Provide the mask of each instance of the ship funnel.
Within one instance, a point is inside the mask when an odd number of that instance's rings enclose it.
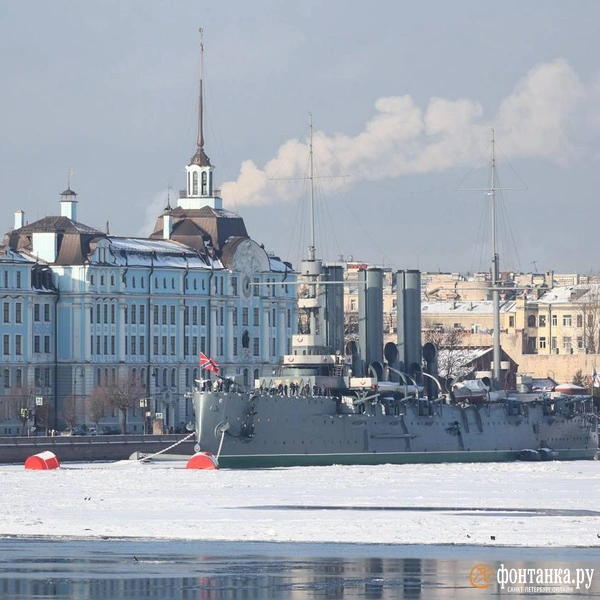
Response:
[[[397,327],[399,358],[404,364],[404,369],[411,373],[415,372],[415,364],[418,368],[420,378],[421,364],[421,291],[420,272],[416,270],[397,271],[396,283],[397,291]]]
[[[399,375],[393,371],[399,371],[399,354],[398,350],[397,345],[392,342],[387,342],[384,348],[384,357],[389,367],[394,370],[389,370],[389,381],[399,381]]]
[[[323,330],[325,334],[325,344],[333,354],[338,351],[342,353],[344,349],[344,305],[343,266],[333,265],[323,267],[322,281],[334,283],[321,286],[321,305],[323,308]]]
[[[383,363],[383,270],[378,268],[359,269],[358,276],[359,324],[359,346],[362,354],[361,358],[368,364],[376,362]]]
[[[426,365],[426,372],[437,380],[438,372],[437,358],[438,354],[435,344],[428,342],[423,347],[423,355]],[[427,377],[424,382],[426,386],[428,398],[432,399],[437,397],[439,388],[431,378]]]

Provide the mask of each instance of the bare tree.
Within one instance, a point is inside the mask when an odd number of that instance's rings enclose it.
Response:
[[[122,433],[126,433],[128,411],[136,406],[140,398],[145,397],[145,388],[137,377],[124,375],[117,382],[106,385],[104,389],[109,406],[120,411],[121,415],[121,429]]]
[[[88,401],[89,413],[92,421],[95,425],[98,432],[99,430],[99,421],[106,416],[109,405],[106,393],[103,387],[97,386],[93,391]]]
[[[433,343],[440,350],[445,350],[438,355],[438,371],[446,377],[455,377],[462,362],[463,348],[461,343],[465,335],[465,330],[458,328],[454,328],[446,330],[440,325],[434,323],[428,319],[424,319],[422,323],[422,343]]]
[[[63,414],[66,425],[68,429],[74,429],[77,424],[77,398],[73,395],[69,395],[65,400],[63,406]]]
[[[7,397],[10,407],[22,424],[21,429],[21,436],[26,436],[27,424],[33,417],[34,411],[33,392],[27,388],[14,386],[16,387],[11,388]]]
[[[578,324],[581,323],[584,341],[584,346],[588,353],[594,354],[599,352],[600,348],[600,286],[594,284],[578,301],[579,307]]]

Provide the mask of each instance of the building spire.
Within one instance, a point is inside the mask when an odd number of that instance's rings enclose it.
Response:
[[[191,164],[196,164],[200,166],[211,166],[210,160],[207,156],[204,150],[203,119],[203,87],[204,63],[203,28],[200,28],[200,65],[199,88],[198,122],[197,147],[196,153],[191,160]]]

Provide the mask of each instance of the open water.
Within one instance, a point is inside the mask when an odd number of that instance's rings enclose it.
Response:
[[[122,598],[131,599],[191,600],[260,599],[368,599],[529,598],[581,598],[600,597],[600,557],[597,549],[536,549],[460,546],[404,546],[349,544],[263,543],[132,540],[107,539],[94,541],[73,539],[27,538],[0,538],[0,598],[7,600],[70,598],[81,600]],[[560,585],[545,586],[545,591],[518,591],[507,581],[503,590],[497,580],[497,571],[503,569],[571,569],[595,569],[591,583],[586,589],[587,580],[578,589],[566,590]],[[492,569],[488,587],[473,588],[471,577],[479,585],[486,584],[475,576],[481,563]]]

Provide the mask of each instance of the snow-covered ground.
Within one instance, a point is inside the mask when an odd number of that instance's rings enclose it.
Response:
[[[169,538],[173,539],[411,544],[466,544],[495,546],[600,547],[600,461],[535,463],[345,466],[259,470],[231,470],[209,471],[186,470],[184,462],[145,464],[125,462],[96,464],[66,464],[54,471],[26,471],[22,465],[0,465],[0,535],[48,536]]]

